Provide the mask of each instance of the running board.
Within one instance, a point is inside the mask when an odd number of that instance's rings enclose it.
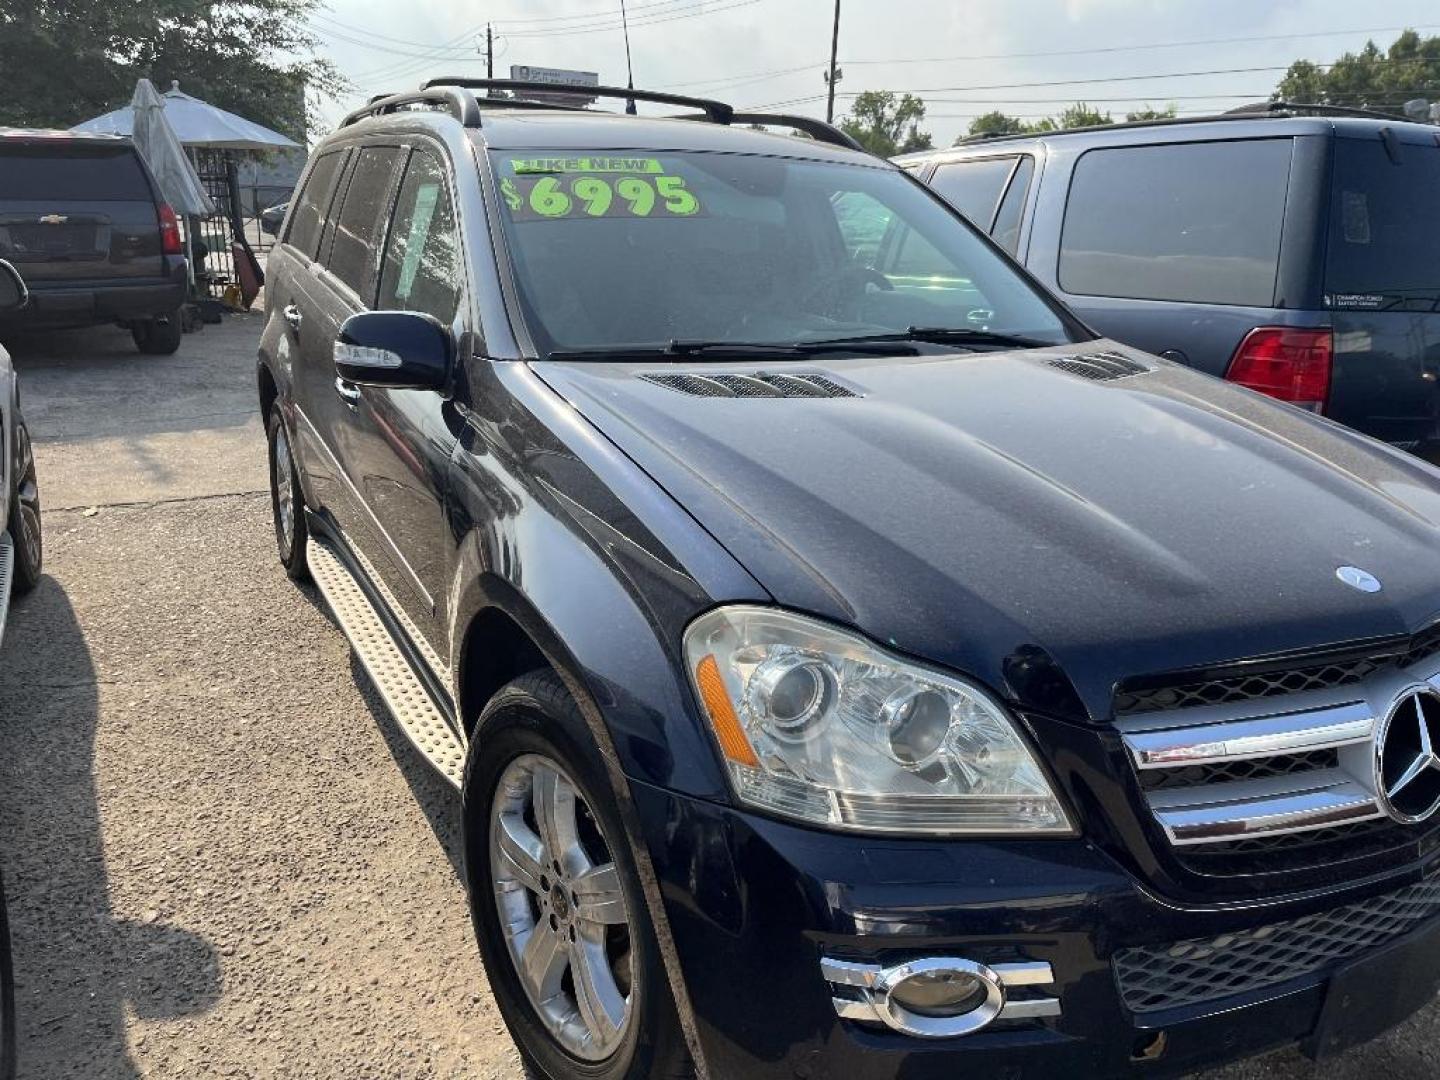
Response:
[[[0,533],[0,640],[3,640],[12,588],[15,553],[13,543],[8,531]]]
[[[308,541],[307,562],[314,580],[346,637],[406,737],[437,771],[458,790],[461,786],[466,750],[440,709],[415,673],[364,590],[328,543],[312,535]]]

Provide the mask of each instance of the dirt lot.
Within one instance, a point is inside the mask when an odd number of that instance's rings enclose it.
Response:
[[[392,1077],[521,1077],[473,948],[458,866],[455,798],[408,749],[312,594],[292,588],[274,561],[252,377],[258,319],[250,316],[187,338],[175,359],[141,358],[123,333],[107,329],[14,343],[46,498],[47,580],[14,611],[0,660],[0,860],[10,894],[18,967],[23,1078]],[[1290,1053],[1216,1074],[1210,1080],[1365,1080],[1440,1076],[1440,1007],[1433,1007],[1377,1044],[1317,1070]]]

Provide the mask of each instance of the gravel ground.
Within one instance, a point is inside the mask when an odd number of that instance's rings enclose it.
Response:
[[[313,593],[290,585],[274,558],[267,497],[257,491],[264,445],[253,414],[254,317],[207,329],[170,361],[136,358],[114,331],[96,331],[18,353],[44,489],[58,494],[45,518],[49,577],[14,610],[0,655],[0,863],[10,895],[16,950],[23,1078],[448,1077],[520,1079],[523,1074],[489,993],[473,942],[458,867],[456,798],[404,742]],[[1378,1042],[1318,1068],[1289,1052],[1205,1075],[1207,1080],[1416,1080],[1440,1076],[1440,1006],[1432,1006]]]

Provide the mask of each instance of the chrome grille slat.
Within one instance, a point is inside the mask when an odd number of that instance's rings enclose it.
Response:
[[[1181,694],[1176,698],[1190,704],[1120,716],[1115,725],[1149,811],[1173,847],[1220,852],[1225,842],[1263,843],[1266,839],[1326,830],[1337,843],[1345,839],[1344,829],[1389,818],[1376,789],[1374,739],[1391,704],[1404,689],[1427,683],[1440,689],[1440,659],[1426,643],[1440,642],[1440,636],[1428,630],[1411,640],[1418,644],[1396,648],[1387,664],[1373,658],[1361,679],[1316,687],[1311,676],[1318,664],[1297,662],[1295,680],[1282,671],[1212,681],[1232,688],[1251,678],[1264,690],[1241,697]],[[1280,695],[1270,692],[1276,686],[1295,686],[1295,691]]]

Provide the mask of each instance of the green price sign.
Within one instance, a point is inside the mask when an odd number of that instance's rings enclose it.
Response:
[[[516,161],[512,163],[520,175],[503,177],[500,183],[502,197],[515,220],[557,220],[568,219],[693,217],[702,214],[701,202],[687,187],[683,178],[646,169],[645,175],[624,175],[618,170],[589,169],[578,175],[567,173],[536,175],[526,167],[530,162]],[[632,159],[626,163],[631,168],[650,164],[643,159],[637,162]]]

